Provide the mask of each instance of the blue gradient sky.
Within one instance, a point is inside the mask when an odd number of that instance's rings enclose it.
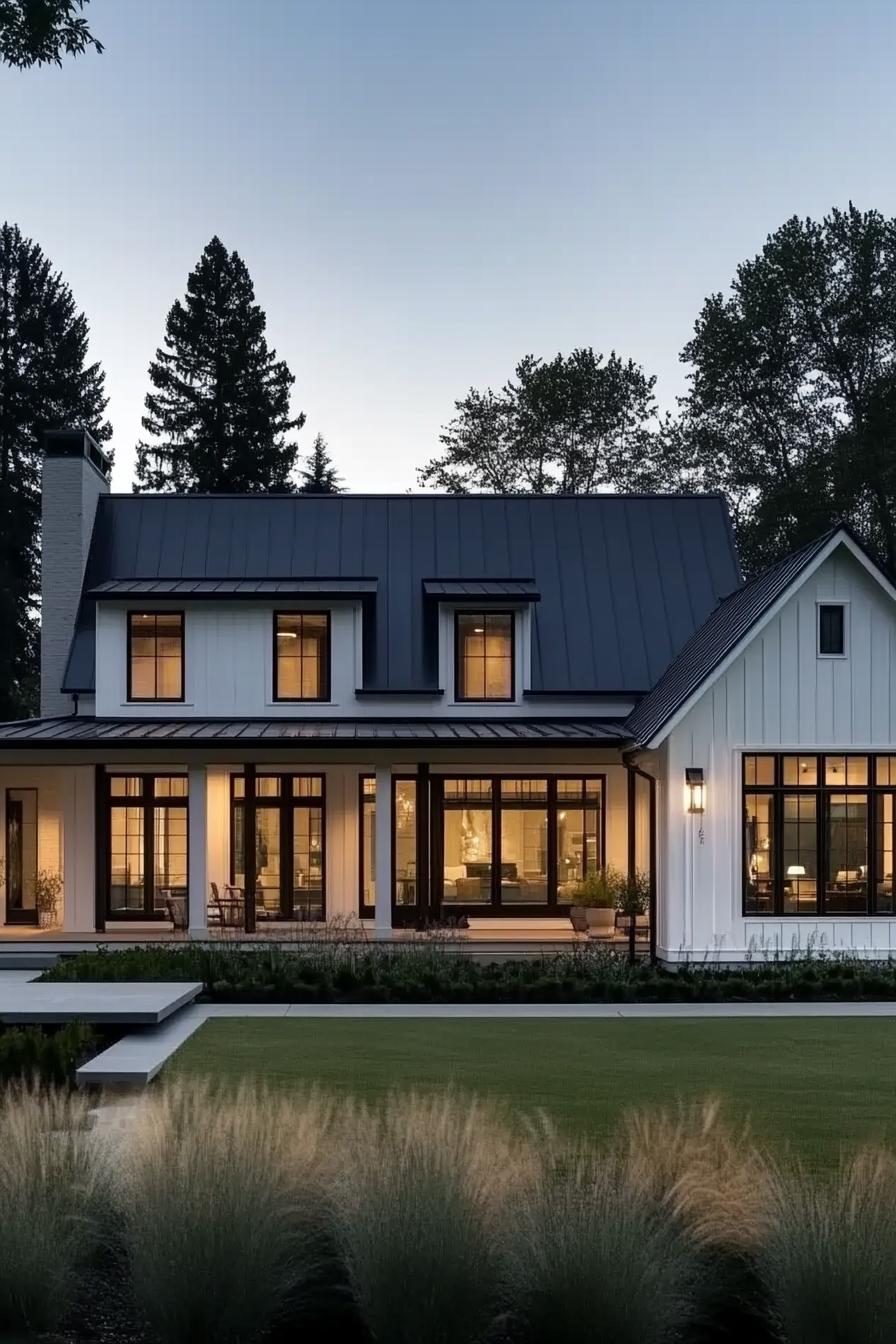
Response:
[[[634,357],[657,376],[660,399],[670,406],[685,384],[678,356],[705,295],[728,286],[737,262],[757,252],[767,233],[793,213],[817,215],[849,200],[896,214],[893,81],[896,6],[886,0],[391,0],[91,0],[89,21],[108,49],[56,69],[0,73],[0,216],[18,222],[62,270],[92,325],[92,353],[106,368],[119,489],[129,489],[149,359],[162,336],[165,314],[213,232],[245,258],[269,321],[269,338],[296,375],[295,405],[308,413],[303,447],[321,430],[351,489],[408,490],[467,386],[501,385],[524,352],[550,354],[582,343]]]

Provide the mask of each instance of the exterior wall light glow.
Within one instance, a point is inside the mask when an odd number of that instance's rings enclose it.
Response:
[[[690,767],[685,769],[685,791],[687,811],[694,814],[703,814],[705,810],[705,785],[703,769],[698,767]]]

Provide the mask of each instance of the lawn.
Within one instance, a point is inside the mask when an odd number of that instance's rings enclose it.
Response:
[[[518,1112],[545,1111],[564,1130],[600,1137],[612,1132],[620,1114],[631,1107],[674,1106],[678,1098],[722,1097],[735,1120],[749,1116],[755,1137],[779,1149],[788,1144],[813,1167],[833,1165],[842,1147],[880,1138],[896,1142],[896,1019],[633,1020],[374,1020],[244,1019],[210,1021],[180,1049],[167,1067],[167,1076],[211,1074],[233,1080],[254,1075],[279,1088],[316,1083],[330,1091],[377,1099],[395,1087],[422,1090],[447,1087],[492,1098]]]

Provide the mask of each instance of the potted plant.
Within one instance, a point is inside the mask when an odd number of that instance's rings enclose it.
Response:
[[[576,883],[570,892],[571,902],[570,918],[574,928],[584,922],[588,927],[609,929],[613,927],[617,902],[618,874],[611,868],[604,868],[588,874]]]
[[[649,875],[641,871],[636,871],[627,875],[621,875],[617,890],[616,910],[621,917],[621,926],[628,935],[630,957],[633,962],[635,958],[635,943],[637,930],[647,928],[651,894],[651,885]]]
[[[34,885],[35,904],[38,914],[38,926],[43,929],[53,928],[57,924],[59,903],[63,888],[63,879],[57,871],[50,869],[40,869],[35,876]]]

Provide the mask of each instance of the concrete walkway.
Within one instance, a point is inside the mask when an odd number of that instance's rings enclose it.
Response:
[[[213,1004],[189,1006],[156,1029],[130,1034],[77,1070],[77,1081],[83,1085],[145,1085],[154,1078],[174,1052],[208,1020],[225,1018],[318,1019],[336,1020],[509,1019],[601,1020],[658,1019],[896,1018],[896,1002],[869,1003],[785,1003],[671,1004],[406,1004]]]

